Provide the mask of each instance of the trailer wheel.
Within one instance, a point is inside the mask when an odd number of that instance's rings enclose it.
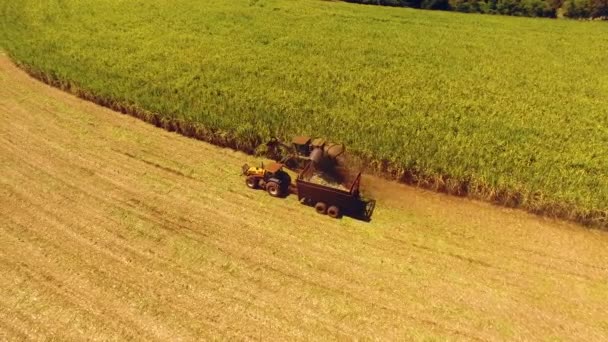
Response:
[[[340,215],[340,211],[339,207],[335,206],[331,206],[327,209],[327,213],[330,217],[334,218],[338,218]]]
[[[246,178],[246,184],[249,188],[254,189],[258,188],[259,183],[257,178],[253,176],[250,176]]]
[[[317,202],[315,205],[315,209],[317,213],[322,214],[326,214],[327,210],[327,207],[325,203],[321,202]]]
[[[274,197],[279,197],[281,194],[281,189],[279,185],[275,182],[268,182],[266,185],[266,189],[269,194]]]

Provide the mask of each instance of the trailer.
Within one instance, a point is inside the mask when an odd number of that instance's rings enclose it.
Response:
[[[297,195],[300,202],[301,203],[313,206],[318,214],[326,214],[333,218],[338,218],[343,215],[364,220],[369,221],[375,207],[375,200],[362,198],[360,194],[359,189],[361,178],[361,173],[358,173],[352,182],[350,182],[350,187],[346,190],[326,185],[319,184],[311,181],[315,171],[313,163],[308,163],[302,171],[298,175],[296,182],[294,191]]]
[[[317,164],[310,159],[302,171],[298,173],[295,184],[291,182],[291,177],[283,168],[285,164],[274,162],[265,166],[261,163],[260,167],[250,166],[246,164],[242,166],[243,175],[246,176],[245,183],[250,189],[265,189],[272,197],[285,197],[290,194],[297,195],[300,203],[313,206],[318,214],[326,214],[334,219],[343,216],[348,216],[370,222],[375,206],[375,200],[363,198],[360,193],[359,188],[361,180],[360,172],[351,180],[340,177],[338,182],[335,178],[323,184],[314,180],[325,173],[316,169]]]

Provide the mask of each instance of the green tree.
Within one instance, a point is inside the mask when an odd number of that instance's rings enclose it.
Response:
[[[608,0],[592,0],[592,4],[591,17],[595,18],[600,17],[608,17]]]
[[[450,4],[448,0],[422,0],[420,7],[425,9],[442,10],[450,10],[451,8]]]
[[[550,3],[546,1],[542,0],[523,0],[520,4],[521,9],[523,14],[527,16],[544,17],[556,17],[556,9],[552,8]]]
[[[592,5],[591,0],[565,0],[564,5],[564,16],[572,18],[587,18],[591,16]]]

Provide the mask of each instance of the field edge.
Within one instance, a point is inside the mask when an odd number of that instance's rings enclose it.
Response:
[[[450,195],[478,200],[509,208],[520,209],[536,215],[578,223],[589,228],[608,230],[608,209],[593,209],[583,208],[574,204],[545,199],[537,193],[529,193],[509,188],[498,188],[485,184],[475,184],[469,179],[458,179],[447,174],[430,175],[420,171],[406,168],[386,160],[379,160],[370,155],[364,155],[352,150],[353,164],[365,173],[412,186]],[[154,113],[140,107],[96,95],[89,91],[76,87],[71,80],[62,79],[44,72],[33,66],[18,60],[10,52],[5,50],[6,54],[14,64],[35,79],[85,100],[120,113],[132,116],[159,128],[221,147],[226,147],[252,155],[256,154],[256,149],[263,141],[260,136],[244,139],[229,132],[210,129],[198,123],[169,118],[159,113]]]

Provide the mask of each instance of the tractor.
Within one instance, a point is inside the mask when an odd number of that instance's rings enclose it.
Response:
[[[375,207],[375,200],[362,197],[359,191],[359,186],[361,179],[361,172],[352,172],[348,170],[349,161],[345,153],[344,145],[329,143],[321,138],[313,139],[306,136],[299,136],[294,138],[290,144],[283,143],[277,139],[273,139],[265,145],[266,157],[275,160],[265,168],[262,162],[261,167],[251,167],[247,164],[243,165],[243,173],[246,177],[246,185],[252,189],[265,189],[272,197],[285,197],[290,194],[296,194],[300,203],[314,206],[317,213],[336,218],[346,215],[368,221],[371,217]],[[283,168],[297,172],[296,184],[291,184],[291,177]]]
[[[260,167],[251,167],[247,164],[243,165],[243,173],[246,177],[246,185],[252,189],[265,189],[272,197],[285,197],[289,194],[296,194],[300,203],[314,206],[317,213],[326,214],[334,219],[346,215],[363,220],[369,221],[375,206],[375,200],[362,198],[359,191],[361,172],[351,181],[345,189],[317,183],[311,179],[316,172],[313,161],[309,161],[298,175],[295,184],[291,184],[291,178],[287,172],[283,170],[283,164],[274,162],[264,168],[263,162]]]
[[[282,197],[288,195],[291,184],[291,178],[287,172],[283,170],[283,164],[275,162],[265,167],[264,168],[263,162],[260,167],[250,166],[246,164],[242,167],[243,174],[246,176],[246,185],[252,189],[265,189],[268,193],[270,195],[274,197]]]

